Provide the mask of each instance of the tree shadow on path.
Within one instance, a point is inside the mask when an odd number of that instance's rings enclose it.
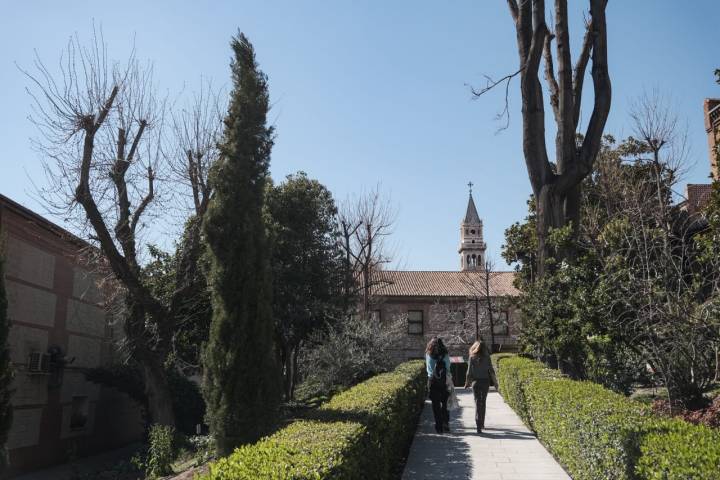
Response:
[[[440,434],[434,433],[434,424],[430,402],[426,401],[402,479],[407,480],[430,479],[442,480],[459,479],[470,479],[472,472],[472,463],[469,444],[463,438],[464,433],[460,422],[462,407],[451,413],[451,433]]]

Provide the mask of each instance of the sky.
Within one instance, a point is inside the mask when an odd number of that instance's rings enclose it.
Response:
[[[272,104],[270,117],[277,134],[270,170],[275,181],[301,169],[327,186],[339,202],[380,185],[397,212],[392,237],[393,267],[415,270],[458,270],[459,224],[466,210],[469,181],[474,182],[473,196],[484,225],[488,254],[500,269],[508,268],[500,256],[506,227],[525,218],[530,187],[522,155],[519,82],[510,85],[510,125],[503,131],[496,116],[505,103],[501,89],[473,100],[469,85],[483,86],[485,75],[498,78],[518,69],[514,28],[504,0],[461,0],[446,2],[411,0],[353,2],[349,0],[265,1],[135,1],[115,2],[38,0],[0,3],[0,192],[63,226],[63,219],[51,217],[32,184],[44,181],[40,159],[29,140],[38,133],[29,119],[31,99],[25,91],[29,81],[16,67],[31,68],[35,52],[53,67],[71,34],[88,40],[94,24],[101,26],[111,57],[125,60],[134,43],[139,58],[154,62],[156,84],[171,95],[192,94],[205,77],[218,86],[229,86],[230,38],[240,30],[253,42],[261,69],[268,75]],[[717,37],[720,3],[715,0],[646,0],[608,2],[609,65],[614,97],[606,131],[619,138],[631,134],[628,107],[644,91],[655,89],[671,99],[672,106],[687,129],[692,164],[684,181],[706,184],[709,165],[702,111],[704,97],[720,97],[713,73],[720,65]],[[575,52],[581,42],[584,1],[569,0],[572,11],[571,39]],[[160,232],[158,242],[169,246],[173,239]],[[587,80],[585,100],[592,102],[591,80]],[[552,123],[548,123],[548,145],[553,143]],[[582,109],[588,118],[591,106]]]

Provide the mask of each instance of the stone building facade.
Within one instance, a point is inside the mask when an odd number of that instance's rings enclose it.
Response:
[[[12,402],[14,419],[9,435],[10,475],[40,468],[123,445],[138,440],[142,434],[143,424],[139,407],[125,395],[85,380],[83,370],[112,362],[113,328],[108,323],[102,303],[103,298],[92,273],[81,265],[78,253],[90,247],[80,239],[6,197],[0,194],[0,220],[5,259],[5,279],[8,296],[8,311],[11,324],[9,339],[12,363],[15,370],[14,391]]]
[[[460,271],[404,271],[390,270],[380,272],[373,301],[374,314],[384,322],[402,322],[406,335],[395,350],[394,354],[398,362],[410,359],[423,358],[426,344],[434,336],[442,337],[453,357],[466,359],[469,346],[475,341],[476,335],[495,345],[495,351],[513,351],[517,349],[520,326],[519,312],[514,302],[519,293],[513,284],[516,272],[508,271],[498,272],[485,270],[485,244],[483,240],[482,224],[470,193],[466,215],[461,223],[460,238]]]

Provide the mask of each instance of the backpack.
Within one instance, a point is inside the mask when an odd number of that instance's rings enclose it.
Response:
[[[447,376],[447,369],[444,360],[444,356],[437,359],[431,380],[431,386],[437,388],[446,388]]]

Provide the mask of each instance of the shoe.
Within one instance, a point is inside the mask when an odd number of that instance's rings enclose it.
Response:
[[[450,432],[450,428],[448,423],[444,423],[442,427],[443,431],[448,432]]]
[[[480,434],[482,433],[482,428],[478,427],[477,429],[477,433]]]
[[[443,431],[442,426],[436,424],[435,427],[435,431],[440,434],[444,432]]]

